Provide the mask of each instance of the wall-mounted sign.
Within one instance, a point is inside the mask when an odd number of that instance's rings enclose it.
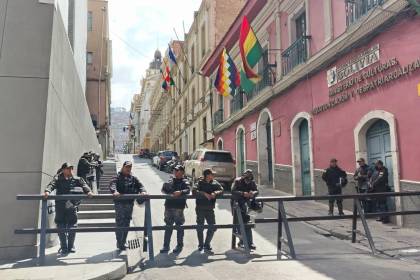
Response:
[[[379,43],[363,53],[352,59],[343,65],[335,66],[327,71],[327,82],[329,88],[344,80],[348,78],[358,72],[375,63],[379,61],[380,57]]]
[[[329,102],[316,107],[312,110],[312,114],[315,115],[326,111],[348,101],[352,98],[362,97],[370,93],[374,90],[380,87],[388,84],[403,77],[410,75],[420,69],[420,58],[403,66],[401,66],[396,58],[392,58],[385,62],[369,68],[353,78],[347,80],[333,89],[329,94],[330,98]]]
[[[256,122],[254,122],[250,124],[250,134],[251,140],[255,140],[257,137]]]

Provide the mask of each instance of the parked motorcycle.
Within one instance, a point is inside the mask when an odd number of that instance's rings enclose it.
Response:
[[[168,173],[172,173],[175,167],[178,165],[182,164],[182,162],[176,157],[172,157],[172,159],[166,163],[165,167],[165,171]]]

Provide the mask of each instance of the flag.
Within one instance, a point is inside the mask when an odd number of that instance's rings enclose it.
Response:
[[[240,40],[239,44],[243,65],[243,71],[247,79],[254,84],[255,84],[261,80],[261,77],[252,69],[258,62],[262,58],[263,50],[255,34],[255,33],[250,25],[246,16],[244,16],[240,32]]]
[[[216,78],[214,84],[220,95],[227,96],[231,95],[233,96],[237,87],[239,87],[240,83],[240,76],[238,71],[233,61],[227,52],[225,48],[224,48],[220,58],[220,62]]]
[[[174,53],[170,45],[168,45],[169,49],[168,54],[169,57],[171,62],[175,64],[177,64],[176,58]]]
[[[170,71],[169,66],[166,66],[165,69],[166,72],[165,75],[163,73],[161,69],[161,73],[163,77],[163,79],[162,88],[166,91],[170,90],[169,89],[169,86],[174,86],[175,84],[174,80],[172,79]]]

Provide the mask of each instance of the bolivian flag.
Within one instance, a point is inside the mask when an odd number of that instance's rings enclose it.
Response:
[[[240,78],[239,73],[234,62],[231,58],[227,52],[225,48],[224,48],[220,58],[220,62],[216,78],[214,84],[220,95],[222,95],[226,97],[230,95],[234,96],[236,88],[240,86]]]
[[[247,88],[252,87],[261,80],[261,77],[252,69],[258,62],[261,58],[263,54],[263,50],[255,34],[255,33],[250,25],[246,16],[244,16],[240,32],[240,39],[239,44],[243,65],[243,73],[241,73],[241,85],[243,89],[247,92]]]

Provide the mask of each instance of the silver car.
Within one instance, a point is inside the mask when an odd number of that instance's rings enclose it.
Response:
[[[235,164],[232,155],[229,151],[213,150],[203,149],[199,149],[192,154],[191,159],[185,162],[185,172],[187,177],[191,179],[193,185],[196,182],[197,178],[201,177],[204,169],[208,168],[212,169],[215,173],[215,180],[216,180],[225,186],[226,189],[230,189],[232,183],[235,178],[236,171]]]

